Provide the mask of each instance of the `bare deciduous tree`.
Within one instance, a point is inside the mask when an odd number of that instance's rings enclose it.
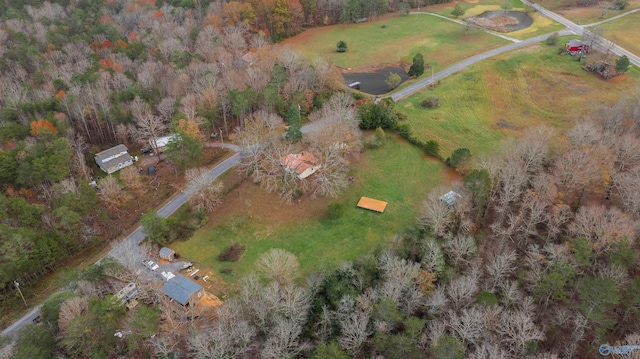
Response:
[[[234,358],[243,357],[249,350],[256,331],[247,321],[242,319],[242,314],[240,308],[234,304],[225,304],[218,308],[218,319],[212,328],[206,329],[189,336],[188,342],[191,354],[198,358],[226,358],[230,359]]]
[[[341,333],[338,338],[338,342],[346,351],[355,356],[366,342],[371,332],[369,328],[369,323],[370,313],[363,311],[356,311],[347,316],[338,319],[341,329]]]
[[[511,355],[498,346],[491,343],[482,343],[477,346],[474,352],[470,354],[469,359],[506,359],[511,358]]]
[[[138,170],[135,166],[128,166],[120,171],[121,178],[125,183],[126,188],[130,189],[134,191],[138,191],[142,189],[143,186],[142,181],[140,174]]]
[[[448,312],[448,323],[450,327],[463,342],[465,344],[479,344],[486,330],[484,313],[480,310],[474,307],[462,309],[460,316],[454,311]]]
[[[436,275],[441,274],[445,267],[444,255],[440,246],[436,241],[431,239],[424,242],[422,251],[422,255],[421,266],[426,270]]]
[[[441,286],[436,289],[432,294],[427,297],[425,301],[425,305],[429,313],[434,315],[443,312],[448,303],[448,300],[443,287]]]
[[[458,235],[452,238],[448,238],[443,246],[446,252],[449,257],[456,265],[460,265],[464,263],[468,263],[468,261],[471,257],[475,255],[476,251],[476,245],[473,237],[471,236]]]
[[[459,309],[469,304],[475,296],[479,290],[478,279],[478,275],[473,270],[472,273],[453,279],[447,286],[447,292],[449,299],[452,304],[453,308]]]
[[[447,232],[449,228],[454,222],[454,217],[450,206],[439,198],[447,191],[443,188],[440,189],[432,191],[423,202],[422,210],[417,222],[422,226],[430,229],[436,237],[442,237]]]
[[[264,277],[270,280],[275,281],[281,284],[290,283],[300,275],[299,269],[300,265],[295,255],[282,249],[277,248],[273,248],[260,256],[257,263],[257,267]]]
[[[503,314],[502,319],[498,328],[498,332],[502,337],[502,342],[506,344],[512,353],[519,355],[523,355],[525,352],[525,347],[527,343],[533,340],[544,340],[544,334],[534,322],[530,314],[523,311],[512,311]]]
[[[595,250],[599,252],[606,251],[613,244],[618,242],[626,237],[630,242],[635,242],[636,232],[636,225],[630,217],[614,207],[608,209],[603,206],[595,205],[587,205],[580,208],[576,214],[574,222],[569,227],[571,232],[577,236],[582,236],[593,242]]]
[[[223,184],[219,181],[209,182],[208,175],[209,170],[203,167],[201,168],[197,168],[187,169],[185,173],[185,178],[189,187],[195,190],[189,200],[189,204],[194,212],[203,211],[206,213],[211,213],[211,211],[222,203]]]
[[[403,298],[406,294],[409,288],[416,285],[416,280],[420,274],[420,267],[417,263],[413,263],[398,257],[388,251],[383,251],[380,255],[378,261],[378,266],[382,272],[384,277],[384,281],[380,289],[380,293],[383,297],[391,299],[397,306],[401,306]]]
[[[490,280],[490,290],[492,291],[499,286],[503,286],[510,275],[512,275],[516,268],[516,255],[515,251],[504,252],[499,253],[492,257],[486,267],[487,273]]]
[[[73,297],[67,300],[61,304],[60,309],[58,321],[58,327],[64,332],[74,318],[88,314],[88,301],[86,297],[79,296],[77,297]]]
[[[122,190],[118,182],[114,176],[108,176],[98,180],[99,195],[102,201],[111,209],[115,211],[121,210],[122,205],[128,200],[129,196],[124,192]]]
[[[295,357],[311,348],[311,344],[302,340],[301,336],[302,330],[302,326],[294,321],[280,317],[275,319],[275,323],[267,339],[261,352],[261,357],[266,358],[274,358]]]
[[[637,217],[640,213],[640,167],[634,167],[634,168],[626,172],[616,174],[613,179],[615,185],[619,192],[621,200],[626,211],[631,214]]]

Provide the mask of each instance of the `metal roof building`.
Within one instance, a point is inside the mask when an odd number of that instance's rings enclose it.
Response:
[[[180,274],[178,274],[173,278],[169,279],[162,289],[162,292],[183,306],[191,303],[192,299],[201,297],[204,295],[204,291],[203,287]]]
[[[106,173],[110,174],[123,168],[133,164],[133,158],[128,154],[128,150],[126,146],[122,144],[116,146],[98,153],[95,156],[95,160],[99,167]]]
[[[171,249],[166,247],[162,247],[159,251],[159,256],[162,260],[163,259],[170,261],[173,261],[175,255],[175,251]]]

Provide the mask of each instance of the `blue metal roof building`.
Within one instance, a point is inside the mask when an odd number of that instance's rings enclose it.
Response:
[[[180,274],[179,274],[172,278],[162,287],[162,292],[171,298],[184,306],[185,305],[189,304],[194,297],[199,298],[204,295],[204,291],[203,287]]]

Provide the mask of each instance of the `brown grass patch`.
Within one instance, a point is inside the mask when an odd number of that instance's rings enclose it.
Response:
[[[476,17],[469,18],[464,21],[477,25],[477,26],[488,29],[501,32],[508,32],[512,31],[508,29],[507,26],[517,25],[520,23],[516,18],[504,15],[495,15],[488,18]]]

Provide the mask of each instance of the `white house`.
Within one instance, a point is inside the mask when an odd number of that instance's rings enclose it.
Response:
[[[149,139],[149,143],[154,152],[164,152],[168,143],[175,139],[176,135],[172,134],[167,136],[160,137],[156,139],[155,144],[153,140],[154,139]],[[157,143],[157,147],[156,149],[156,145]]]
[[[297,178],[302,179],[306,178],[316,172],[321,166],[319,161],[315,157],[311,152],[303,151],[297,154],[289,154],[282,159],[283,164],[291,171],[296,174]]]
[[[95,160],[98,166],[106,173],[110,174],[133,164],[133,158],[128,154],[128,150],[126,146],[122,144],[116,146],[98,153],[95,156]]]

